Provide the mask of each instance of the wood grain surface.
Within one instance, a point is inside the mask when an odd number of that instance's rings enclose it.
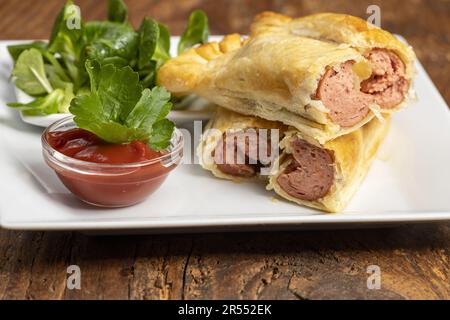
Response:
[[[7,299],[344,299],[450,299],[450,223],[437,223],[365,230],[231,233],[180,235],[94,237],[76,233],[23,232],[0,230],[0,298]],[[189,12],[195,8],[203,8],[209,14],[212,33],[219,34],[234,32],[246,33],[253,15],[264,10],[273,10],[295,16],[325,11],[343,12],[365,17],[368,4],[378,4],[382,9],[382,27],[404,36],[414,47],[418,56],[447,102],[450,103],[450,18],[450,0],[396,0],[392,1],[316,0],[303,1],[287,0],[165,0],[127,0],[133,24],[137,25],[144,15],[149,15],[167,24],[174,35],[182,32]],[[0,39],[24,39],[47,38],[55,15],[64,2],[56,0],[0,0]],[[85,19],[104,18],[105,1],[79,0]],[[68,265],[78,265],[81,269],[81,290],[66,289],[67,271]],[[381,270],[381,290],[367,289],[367,267],[377,264]]]

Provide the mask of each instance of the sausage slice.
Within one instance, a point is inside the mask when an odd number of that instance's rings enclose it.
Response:
[[[291,163],[277,179],[277,182],[284,191],[291,196],[302,200],[313,201],[322,198],[329,192],[334,180],[334,163],[333,156],[326,150],[313,145],[301,139],[297,139],[292,142],[293,151]]]

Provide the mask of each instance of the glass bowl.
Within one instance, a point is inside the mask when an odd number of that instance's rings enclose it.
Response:
[[[77,128],[72,115],[54,123],[45,130],[42,136],[43,155],[46,162],[55,172],[64,185],[76,196],[84,202],[101,207],[127,207],[141,202],[158,189],[163,183],[167,177],[181,162],[183,155],[183,134],[179,129],[175,129],[170,146],[161,157],[141,162],[126,164],[108,164],[88,162],[69,157],[59,152],[49,144],[48,137],[50,132],[59,132]]]

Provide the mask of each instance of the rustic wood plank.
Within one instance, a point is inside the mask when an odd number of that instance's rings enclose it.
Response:
[[[160,299],[164,300],[169,299],[180,299],[184,298],[184,289],[185,273],[186,267],[190,260],[190,253],[192,245],[192,241],[189,236],[182,237],[176,236],[168,236],[164,237],[153,237],[149,239],[145,237],[141,238],[137,247],[136,255],[134,265],[134,272],[131,284],[130,299]]]
[[[185,235],[93,237],[75,233],[40,233],[0,230],[0,299],[7,299],[226,299],[316,299],[349,298],[450,299],[450,223],[440,223],[368,230],[212,234],[200,235]],[[450,2],[443,0],[386,1],[318,0],[192,0],[186,1],[128,0],[132,22],[136,27],[144,15],[149,15],[167,24],[174,34],[180,34],[184,29],[187,17],[192,9],[202,8],[209,14],[212,33],[219,34],[235,32],[246,33],[253,15],[264,10],[273,10],[295,16],[324,11],[344,12],[364,17],[368,4],[376,4],[381,6],[383,27],[403,35],[414,47],[417,54],[446,100],[450,103],[450,37],[448,33],[450,29]],[[54,17],[64,1],[1,0],[0,39],[27,39],[48,37]],[[87,19],[104,18],[104,2],[92,0],[78,0]],[[68,290],[65,286],[67,277],[66,268],[72,264],[80,265],[82,273],[82,290]],[[379,265],[382,273],[382,290],[368,290],[366,269],[369,265]]]
[[[40,233],[42,237],[38,243],[36,251],[29,252],[34,258],[30,271],[29,284],[26,294],[26,299],[63,299],[66,286],[66,269],[69,264],[71,246],[72,234],[50,233]]]
[[[206,236],[194,239],[195,245],[188,271],[186,296],[190,298],[210,297],[263,299],[268,298],[306,299],[331,298],[448,298],[450,294],[449,275],[449,226],[428,225],[430,226],[410,226],[390,229],[366,230],[321,231],[297,233],[268,233],[245,235],[245,234],[213,236]],[[367,290],[366,282],[368,275],[366,271],[369,265],[379,265],[382,272],[382,290]]]
[[[81,290],[66,290],[66,299],[100,299],[104,300],[129,299],[129,284],[132,273],[131,273],[136,245],[130,237],[88,237],[78,234],[74,242],[71,260],[71,264],[79,266],[81,270]]]
[[[6,231],[1,231],[0,250],[1,254],[0,269],[1,278],[0,289],[0,297],[3,299],[23,299],[27,298],[27,294],[31,279],[31,274],[35,260],[35,254],[39,249],[40,243],[44,234],[40,234]]]
[[[339,298],[390,299],[450,299],[450,223],[443,223],[368,230],[244,233],[189,235],[91,237],[79,234],[63,233],[56,234],[2,231],[0,242],[1,263],[0,274],[1,283],[0,294],[2,298],[27,299],[183,299],[334,299]],[[82,273],[82,287],[81,291],[65,289],[66,267],[72,264],[80,265]],[[368,275],[366,271],[369,265],[377,265],[381,267],[382,290],[367,290],[366,283]]]

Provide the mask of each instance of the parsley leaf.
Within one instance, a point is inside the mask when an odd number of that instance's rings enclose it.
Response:
[[[163,119],[155,123],[152,128],[153,129],[153,133],[150,138],[149,143],[152,149],[157,150],[162,150],[168,148],[170,144],[170,139],[173,133],[175,126],[173,122],[167,119]]]
[[[168,148],[175,125],[166,118],[172,107],[170,93],[162,87],[156,87],[144,90],[139,82],[139,75],[129,67],[118,68],[113,65],[101,66],[97,61],[88,61],[86,66],[91,82],[91,93],[79,95],[71,102],[70,112],[75,116],[74,120],[79,127],[95,134],[103,140],[113,143],[128,143],[136,140],[145,141],[156,151]]]

